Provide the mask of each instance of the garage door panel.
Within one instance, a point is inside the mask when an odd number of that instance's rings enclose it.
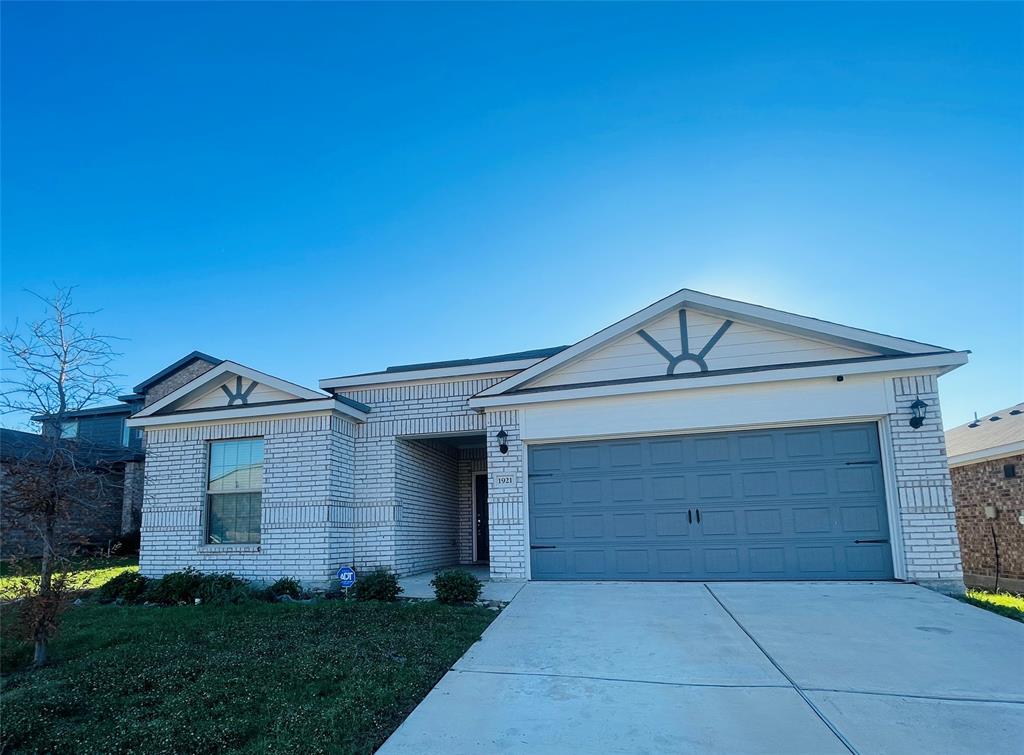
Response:
[[[873,423],[724,433],[715,435],[586,442],[529,448],[531,541],[534,579],[883,579],[893,577],[877,429]]]

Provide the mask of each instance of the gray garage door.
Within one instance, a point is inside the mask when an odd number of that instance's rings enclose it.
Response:
[[[538,580],[672,580],[885,579],[893,577],[877,425],[864,423],[663,437],[637,438],[530,446],[529,453],[530,519],[532,574]]]

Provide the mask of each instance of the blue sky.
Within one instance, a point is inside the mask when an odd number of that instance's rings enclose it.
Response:
[[[195,348],[313,386],[318,378],[403,364],[572,343],[682,286],[973,352],[972,363],[941,380],[946,426],[1024,400],[1024,65],[1024,6],[1018,4],[678,5],[4,4],[2,11],[2,312],[4,325],[39,314],[24,290],[74,283],[103,330],[124,337],[120,370],[128,387]]]

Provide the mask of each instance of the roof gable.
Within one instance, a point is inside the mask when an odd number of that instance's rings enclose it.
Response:
[[[225,361],[134,415],[138,418],[176,412],[243,407],[251,405],[326,399],[325,393],[315,391],[233,362]]]
[[[214,365],[219,364],[222,360],[199,351],[194,351],[185,356],[146,379],[133,388],[134,394],[144,394],[151,386],[172,374],[186,367],[196,361],[204,361]]]
[[[530,383],[530,387],[588,384],[611,381],[761,367],[879,356],[879,352],[851,348],[700,312],[681,308],[647,325],[554,370]]]
[[[691,377],[710,372],[785,368],[810,364],[952,352],[944,348],[683,289],[478,394],[481,398],[515,391],[615,381]]]

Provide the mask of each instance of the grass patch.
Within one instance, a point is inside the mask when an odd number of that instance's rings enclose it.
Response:
[[[72,608],[65,616],[62,631],[52,645],[53,665],[38,671],[19,671],[32,659],[29,645],[11,636],[13,605],[2,609],[0,712],[3,722],[1,752],[242,752],[367,753],[377,749],[449,668],[481,634],[495,614],[478,607],[450,607],[431,602],[401,603],[325,601],[310,605],[248,602],[240,605],[159,608],[92,604]]]
[[[71,589],[96,589],[125,571],[138,571],[138,557],[106,558],[102,557],[75,562],[75,572],[70,582]],[[9,600],[18,596],[16,586],[20,578],[9,562],[0,562],[0,601]],[[24,574],[38,585],[39,562],[34,562]]]
[[[1024,596],[1015,595],[1003,592],[995,593],[983,590],[969,589],[963,599],[966,602],[976,606],[1024,623]]]

